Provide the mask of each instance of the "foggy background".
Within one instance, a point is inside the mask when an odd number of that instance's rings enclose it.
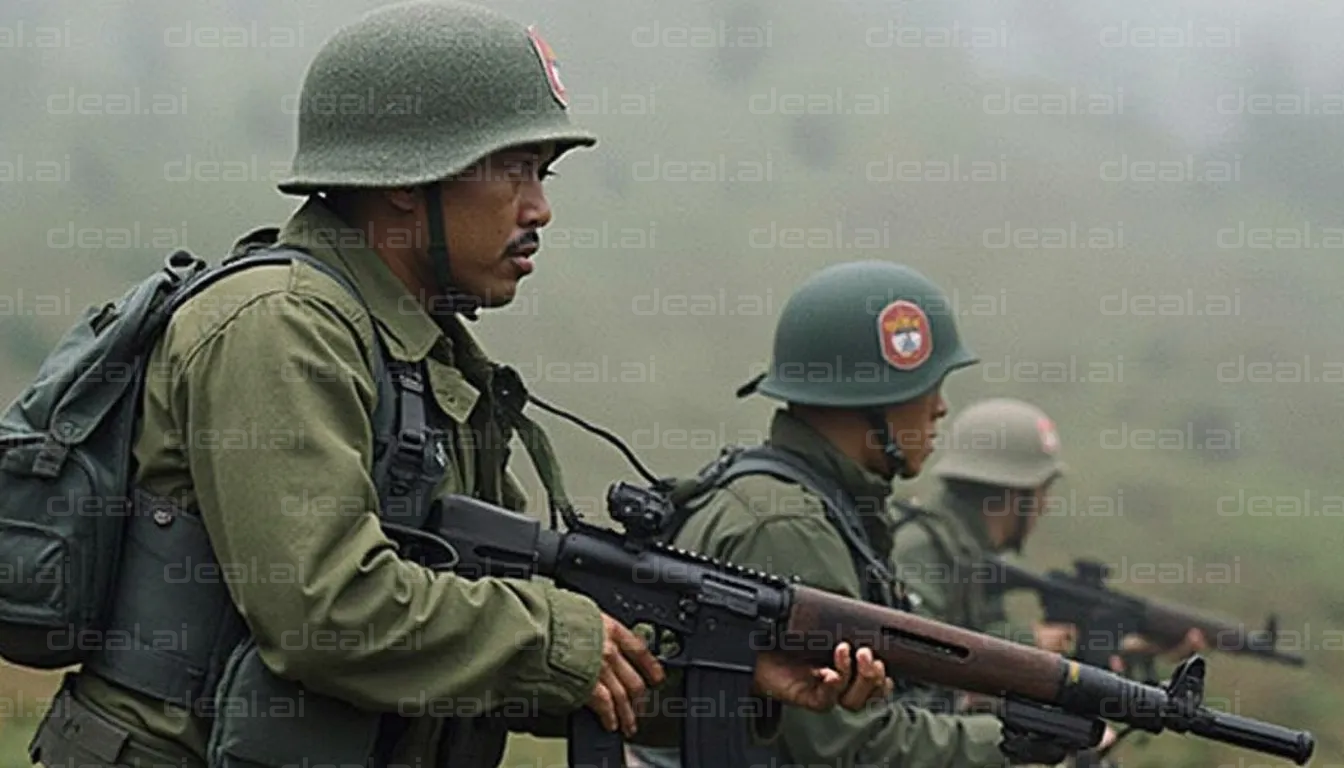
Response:
[[[984,362],[948,378],[952,412],[982,397],[1020,396],[1055,417],[1071,472],[1024,556],[1038,570],[1089,556],[1112,564],[1114,588],[1180,602],[1255,624],[1277,610],[1287,649],[1307,656],[1305,670],[1210,656],[1208,699],[1217,708],[1316,732],[1316,766],[1344,764],[1344,605],[1339,584],[1344,492],[1336,481],[1344,375],[1340,195],[1344,188],[1344,71],[1339,54],[1344,22],[1331,4],[1173,0],[1132,2],[559,0],[490,2],[486,3],[540,29],[555,50],[574,119],[599,133],[598,148],[566,155],[548,187],[555,218],[515,303],[472,326],[491,355],[517,366],[535,394],[613,429],[659,474],[693,473],[724,444],[762,440],[774,404],[760,397],[738,402],[732,391],[768,364],[774,323],[790,292],[819,267],[847,260],[882,259],[913,265],[947,289],[967,340]],[[371,0],[7,0],[0,11],[0,222],[0,399],[9,403],[85,305],[115,298],[180,246],[216,261],[243,232],[282,222],[301,201],[275,192],[294,151],[295,100],[307,63],[332,31],[381,3]],[[613,480],[637,478],[612,447],[542,412],[574,494],[591,509]],[[0,746],[5,766],[28,765],[23,749],[57,677],[0,668]],[[1170,733],[1120,750],[1125,766],[1288,765],[1268,757]],[[563,765],[560,744],[518,740],[508,765]],[[534,514],[545,510],[540,488],[520,448],[514,466],[530,485]],[[1026,597],[1012,604],[1029,621],[1038,609]],[[928,493],[925,479],[899,490],[902,495]]]

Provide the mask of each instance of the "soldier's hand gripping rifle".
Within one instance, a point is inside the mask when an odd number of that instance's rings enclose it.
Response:
[[[1131,634],[1139,635],[1162,647],[1172,647],[1180,643],[1191,629],[1199,629],[1210,642],[1212,650],[1248,655],[1265,660],[1296,666],[1305,665],[1303,657],[1277,649],[1277,619],[1271,615],[1264,630],[1254,630],[1180,606],[1132,596],[1110,589],[1105,582],[1110,570],[1104,563],[1088,560],[1076,560],[1074,573],[1056,570],[1042,576],[1007,562],[996,556],[990,556],[991,589],[1034,591],[1041,602],[1045,622],[1073,624],[1077,629],[1075,659],[1094,666],[1107,667],[1111,655],[1134,656],[1123,652],[1123,638]],[[1151,654],[1142,654],[1136,659],[1144,669],[1143,680],[1150,681],[1154,676]]]
[[[1099,743],[1106,719],[1156,734],[1168,730],[1196,735],[1306,764],[1315,746],[1310,733],[1203,708],[1204,661],[1196,656],[1183,663],[1166,687],[1150,686],[1041,650],[813,588],[668,547],[655,541],[674,511],[665,493],[617,482],[608,493],[608,510],[623,532],[586,523],[570,512],[565,531],[543,529],[538,521],[468,497],[452,496],[441,499],[434,533],[456,550],[454,570],[466,576],[550,577],[559,587],[588,595],[607,613],[628,626],[647,623],[658,628],[651,648],[667,666],[683,669],[684,695],[692,702],[714,702],[714,717],[685,717],[682,732],[683,761],[691,767],[724,766],[729,740],[745,739],[746,723],[734,715],[747,710],[756,655],[766,650],[791,654],[813,663],[830,664],[836,643],[870,646],[892,676],[1004,698],[1004,752],[1011,760],[1054,761]],[[572,715],[569,745],[571,766],[624,766],[620,733],[606,731],[589,708]],[[678,652],[664,656],[657,640],[665,629],[676,634]]]

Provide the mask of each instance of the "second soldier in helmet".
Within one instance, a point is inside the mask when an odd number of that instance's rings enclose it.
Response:
[[[948,411],[941,389],[947,376],[977,362],[977,356],[963,343],[943,290],[916,270],[881,260],[837,264],[815,273],[790,297],[778,321],[770,370],[738,391],[741,397],[756,392],[785,404],[773,414],[765,447],[725,456],[715,484],[676,536],[673,545],[780,575],[797,576],[808,585],[891,606],[903,601],[891,550],[894,519],[888,504],[894,479],[917,477],[933,449],[939,422]],[[1010,764],[998,749],[1002,727],[992,716],[952,716],[906,705],[895,698],[857,712],[815,714],[788,707],[772,755],[730,756],[729,765],[791,764],[927,766],[1000,766]],[[680,765],[676,749],[630,748],[641,763],[662,767]]]

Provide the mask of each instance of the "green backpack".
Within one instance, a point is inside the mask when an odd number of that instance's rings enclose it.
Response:
[[[52,669],[80,664],[102,628],[116,587],[124,528],[135,509],[130,496],[133,445],[138,429],[145,365],[174,311],[186,300],[214,282],[241,269],[264,264],[287,264],[297,257],[325,272],[358,298],[358,293],[343,276],[304,252],[289,249],[254,252],[213,267],[182,249],[168,255],[163,268],[130,289],[119,300],[88,308],[47,357],[30,385],[0,416],[0,658],[29,668]],[[381,350],[373,356],[380,395],[375,425],[388,421],[385,377]]]

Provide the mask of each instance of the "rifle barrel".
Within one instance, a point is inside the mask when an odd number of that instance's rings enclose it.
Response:
[[[1292,760],[1298,765],[1305,765],[1314,751],[1314,744],[1311,735],[1305,732],[1288,729],[1277,725],[1226,713],[1211,712],[1205,720],[1198,723],[1190,729],[1192,733],[1217,741],[1252,750],[1281,756]]]

